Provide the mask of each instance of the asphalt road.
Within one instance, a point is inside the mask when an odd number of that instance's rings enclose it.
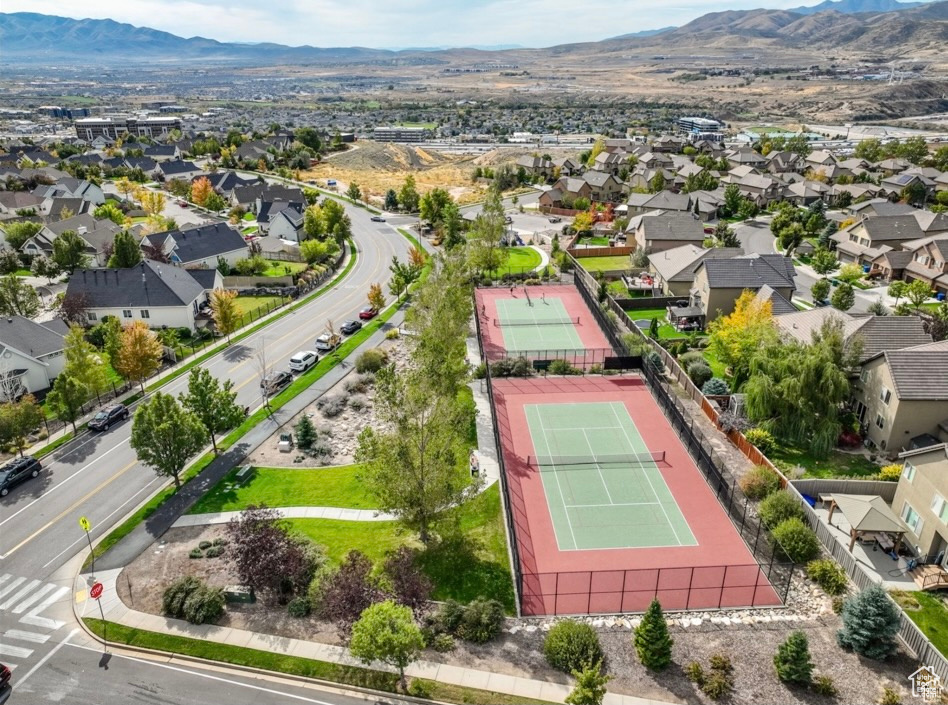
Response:
[[[46,470],[40,477],[21,485],[0,501],[0,573],[42,581],[84,546],[86,539],[77,522],[81,515],[91,520],[93,540],[164,483],[151,470],[139,464],[129,443],[131,421],[127,421],[104,433],[85,435],[65,447],[44,463]],[[388,267],[393,256],[405,257],[410,244],[386,223],[372,223],[366,210],[348,207],[359,252],[355,268],[340,285],[295,312],[267,326],[203,364],[218,378],[233,380],[239,403],[256,408],[261,402],[256,354],[263,347],[273,369],[285,369],[289,356],[302,349],[310,349],[330,318],[338,324],[355,316],[364,303],[370,283],[388,281]],[[179,394],[187,388],[186,375],[161,388],[164,393]]]
[[[283,679],[263,678],[234,671],[193,665],[164,658],[153,660],[130,654],[111,653],[105,661],[100,647],[75,645],[67,643],[36,669],[22,674],[15,672],[9,705],[30,705],[44,703],[80,703],[87,705],[133,704],[138,703],[180,705],[258,705],[263,702],[272,705],[309,704],[318,705],[357,705],[398,703],[403,701],[358,694],[348,695],[314,685],[300,684]]]

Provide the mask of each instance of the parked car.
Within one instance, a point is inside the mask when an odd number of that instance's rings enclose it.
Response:
[[[123,404],[116,404],[97,413],[88,423],[89,429],[97,431],[106,431],[113,425],[129,418],[130,413],[127,407]]]
[[[371,217],[371,221],[376,222],[386,222],[385,218],[381,216],[376,215]]]
[[[314,351],[300,351],[291,357],[289,363],[290,370],[294,372],[304,372],[314,365],[318,360],[318,354]]]
[[[24,456],[12,460],[5,464],[0,470],[0,496],[6,496],[12,488],[28,479],[37,477],[42,469],[41,463],[31,456]]]
[[[186,201],[182,200],[178,200],[177,203],[180,207],[184,208],[188,208],[190,204]]]
[[[351,335],[357,331],[362,328],[362,323],[358,320],[347,320],[341,325],[340,330],[343,334],[347,335]]]
[[[11,679],[12,674],[10,668],[3,664],[0,664],[0,689],[8,685]]]
[[[284,371],[280,371],[272,374],[264,378],[261,382],[261,387],[267,396],[271,396],[286,388],[292,381],[292,377],[290,373]]]
[[[316,350],[322,353],[330,352],[340,345],[340,337],[337,335],[330,335],[329,333],[325,333],[316,338],[315,345]]]
[[[360,319],[365,320],[369,320],[375,317],[379,313],[376,309],[370,306],[368,306],[361,309],[358,315]]]
[[[562,219],[557,216],[553,216],[548,218],[549,223],[560,223]]]

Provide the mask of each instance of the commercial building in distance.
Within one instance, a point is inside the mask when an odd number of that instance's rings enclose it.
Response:
[[[726,126],[724,123],[713,119],[698,117],[679,117],[676,122],[679,133],[687,134],[693,138],[707,139],[713,141],[720,141],[723,137],[723,131]]]
[[[129,117],[105,117],[103,118],[88,118],[76,120],[75,124],[76,134],[78,138],[91,141],[99,137],[114,140],[127,133],[151,138],[166,134],[175,129],[180,129],[182,124],[180,118],[174,117],[149,117],[140,119]]]
[[[373,135],[374,140],[380,142],[416,143],[425,141],[430,138],[431,134],[430,130],[424,127],[405,127],[391,126],[389,127],[378,127],[374,128]]]

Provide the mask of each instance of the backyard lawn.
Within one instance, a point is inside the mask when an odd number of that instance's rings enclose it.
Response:
[[[707,362],[715,377],[726,379],[725,364],[718,359],[710,350],[706,348],[702,351]]]
[[[847,453],[836,450],[831,451],[827,458],[815,458],[804,449],[790,448],[783,446],[778,446],[767,455],[781,470],[788,471],[797,466],[803,467],[805,471],[803,477],[810,478],[863,477],[878,473],[881,466],[868,460],[865,456],[859,453]]]
[[[277,296],[239,296],[234,299],[239,313],[242,317],[241,326],[264,315],[269,311],[276,309],[284,302],[284,298]]]
[[[235,479],[238,467],[227,475],[189,511],[193,514],[241,510],[252,504],[265,504],[271,507],[322,506],[363,509],[373,509],[374,503],[359,477],[359,467],[355,465],[315,469],[293,468],[255,468],[251,479],[239,485]]]
[[[589,246],[604,247],[609,246],[609,238],[600,236],[590,236],[588,237],[583,237],[579,239],[577,244]]]
[[[891,595],[896,602],[901,605],[910,618],[928,638],[937,649],[944,655],[948,655],[948,610],[942,600],[937,593],[921,592],[892,591]]]
[[[288,274],[296,274],[305,271],[309,266],[305,263],[276,260],[267,260],[269,267],[263,274],[263,276],[271,277],[284,276]]]
[[[532,270],[540,266],[542,259],[539,252],[529,247],[511,247],[503,249],[507,256],[498,269],[498,273],[501,274],[508,271],[513,272],[523,272]]]
[[[614,256],[592,257],[585,257],[577,258],[578,263],[585,269],[592,273],[599,271],[624,271],[629,268],[631,261],[629,255],[618,255]]]

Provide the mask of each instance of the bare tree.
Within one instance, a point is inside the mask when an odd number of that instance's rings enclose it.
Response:
[[[271,413],[270,398],[266,385],[266,381],[273,371],[272,365],[268,360],[265,337],[261,336],[260,343],[254,354],[254,365],[260,379],[260,385],[263,404],[269,413]]]

